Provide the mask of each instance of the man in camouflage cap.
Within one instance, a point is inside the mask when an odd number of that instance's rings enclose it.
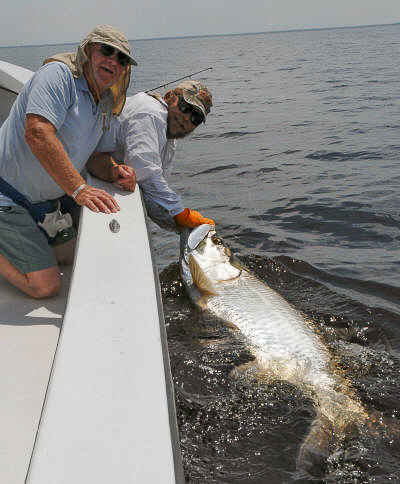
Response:
[[[182,227],[192,228],[202,224],[214,224],[214,220],[204,217],[197,211],[184,207],[179,196],[169,187],[166,177],[171,168],[176,152],[177,140],[186,136],[206,120],[212,106],[212,95],[207,87],[195,80],[189,80],[181,83],[162,97],[155,93],[148,94],[143,92],[127,98],[125,106],[119,118],[119,127],[114,136],[116,140],[116,148],[111,154],[95,153],[86,166],[94,175],[107,180],[107,171],[114,159],[134,168],[137,182],[142,191],[148,214],[160,227],[175,231]],[[121,186],[127,182],[122,179]]]

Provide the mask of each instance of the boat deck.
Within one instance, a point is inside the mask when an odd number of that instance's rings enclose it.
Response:
[[[43,300],[35,300],[22,294],[0,278],[0,396],[0,429],[0,483],[24,483],[39,422],[43,404],[66,304],[66,297],[69,284],[70,268],[64,268],[62,292],[55,298]]]

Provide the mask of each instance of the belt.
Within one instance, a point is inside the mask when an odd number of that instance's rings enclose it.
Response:
[[[24,195],[19,192],[11,185],[2,178],[0,176],[0,191],[16,203],[24,208],[28,211],[39,227],[45,234],[48,239],[49,243],[53,243],[57,237],[52,232],[63,231],[53,227],[61,219],[64,224],[64,219],[69,221],[63,226],[72,227],[72,219],[69,213],[76,207],[78,207],[74,200],[66,195],[58,199],[35,203],[31,203]],[[6,209],[1,211],[7,211],[12,207],[6,207]],[[56,218],[56,222],[54,222],[54,215]],[[56,210],[58,214],[53,214]],[[63,218],[62,214],[67,214]]]

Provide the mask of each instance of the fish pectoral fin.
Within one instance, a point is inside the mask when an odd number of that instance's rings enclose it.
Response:
[[[259,366],[256,359],[255,359],[235,367],[231,370],[230,375],[233,378],[239,378],[243,377],[247,378],[251,377],[254,378],[254,377],[259,371]]]
[[[301,445],[297,458],[297,469],[315,477],[319,477],[325,474],[326,461],[330,454],[330,448],[334,435],[334,430],[331,422],[327,417],[322,414],[318,414],[312,423],[308,434]]]
[[[204,273],[195,259],[191,254],[189,261],[189,266],[192,277],[194,283],[198,288],[198,289],[204,293],[212,295],[219,295],[219,294],[214,284],[208,276]]]
[[[235,378],[244,378],[249,379],[261,385],[270,384],[280,378],[272,368],[266,368],[260,364],[256,357],[255,359],[235,367],[230,373],[231,376]]]

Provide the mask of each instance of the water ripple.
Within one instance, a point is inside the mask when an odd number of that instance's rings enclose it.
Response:
[[[223,138],[234,138],[246,136],[251,135],[261,134],[264,132],[262,131],[233,131],[224,133],[218,135],[218,137]]]
[[[229,165],[224,165],[218,166],[199,172],[196,173],[192,175],[188,175],[191,177],[195,177],[199,175],[201,175],[213,173],[240,167],[236,164],[231,164]]]
[[[353,152],[332,152],[321,150],[309,154],[304,157],[306,158],[315,160],[328,161],[337,161],[360,160],[384,159],[383,154],[376,152],[363,151]]]

